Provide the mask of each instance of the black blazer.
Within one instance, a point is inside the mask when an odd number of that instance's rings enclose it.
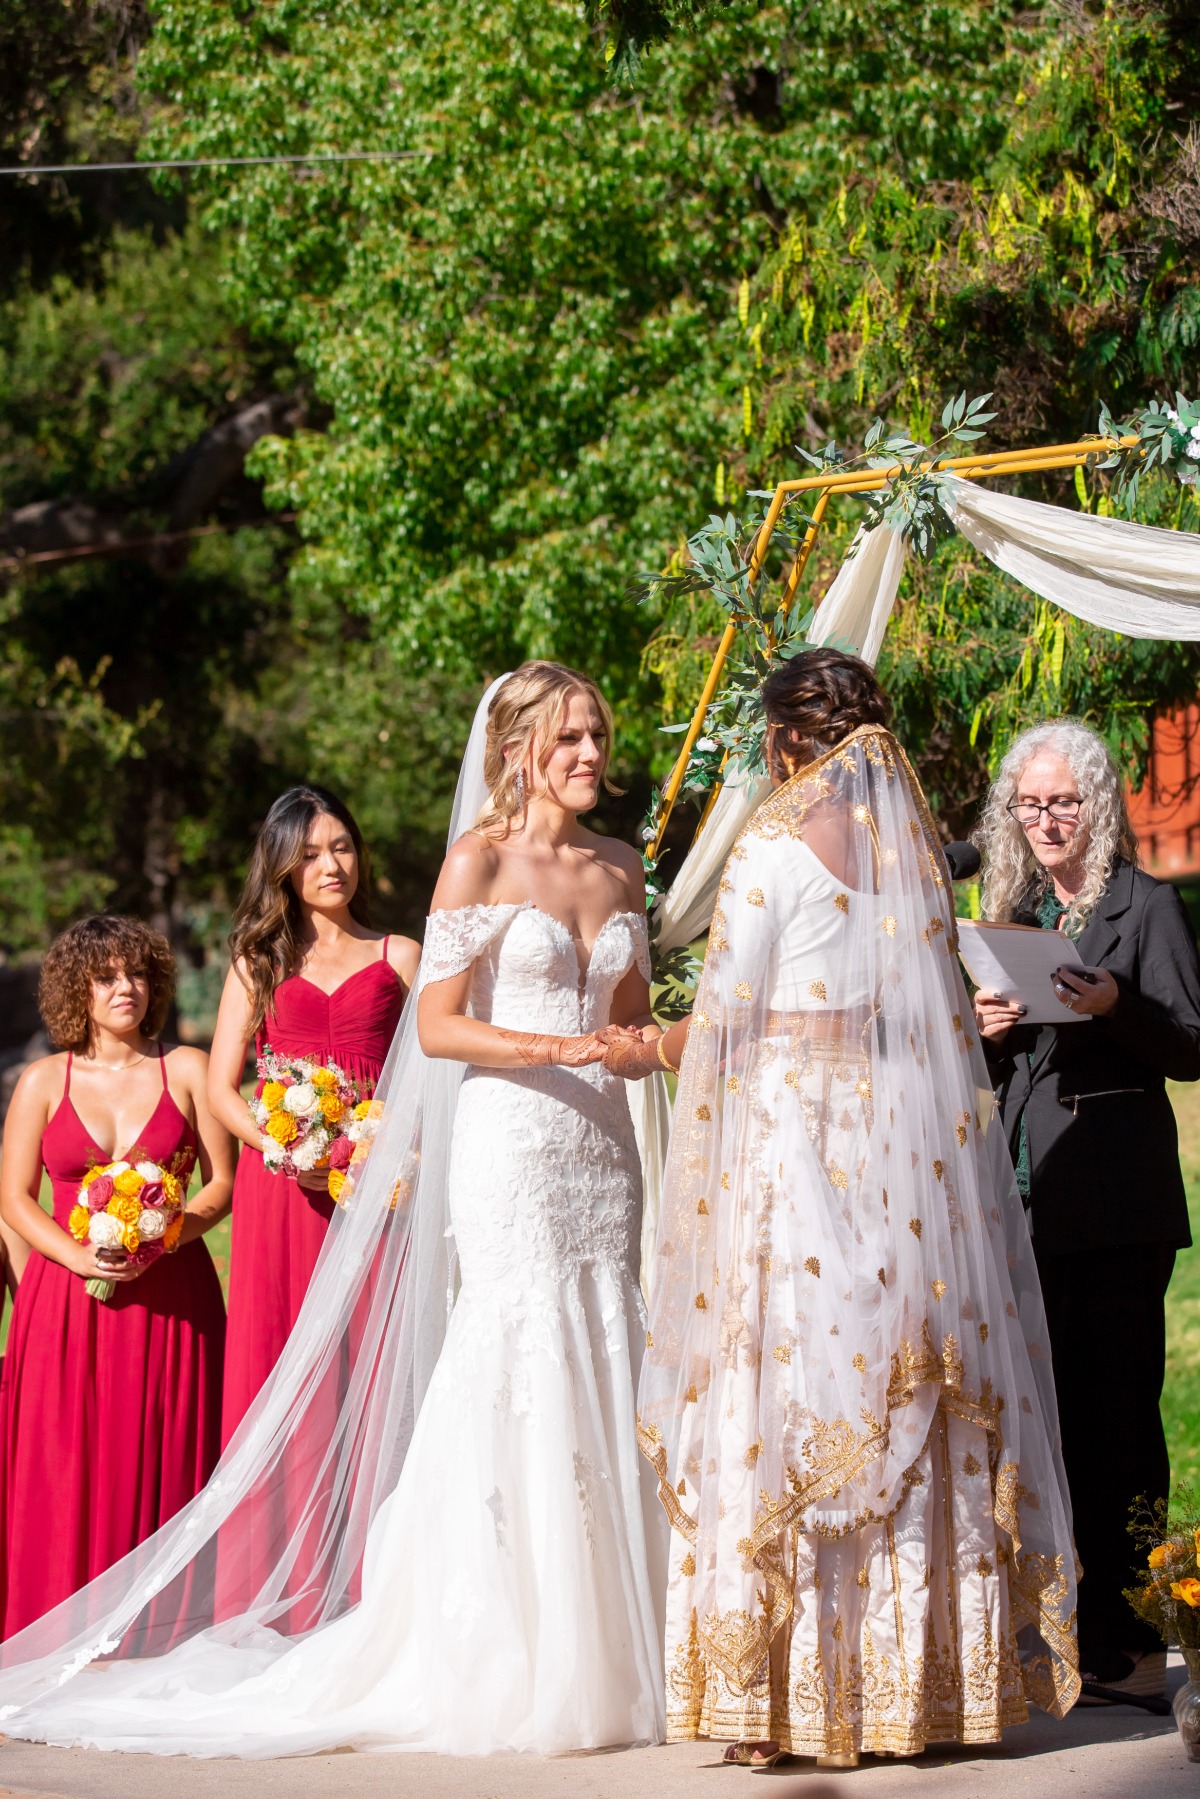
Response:
[[[1030,1220],[1036,1250],[1051,1253],[1150,1243],[1181,1248],[1191,1243],[1184,1185],[1179,1164],[1176,1124],[1164,1082],[1200,1079],[1200,972],[1195,935],[1180,897],[1171,885],[1119,861],[1076,946],[1085,965],[1107,968],[1118,984],[1119,998],[1111,1014],[1084,1024],[1015,1026],[1001,1045],[984,1042],[1011,1151],[1016,1159],[1020,1116],[1027,1117],[1031,1168]],[[1036,925],[1034,895],[1013,922]]]

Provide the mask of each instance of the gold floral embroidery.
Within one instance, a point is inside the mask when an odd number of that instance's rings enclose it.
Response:
[[[817,1278],[820,1277],[821,1270],[819,1258],[815,1256],[810,1256],[805,1259],[804,1265],[805,1271]]]
[[[981,1464],[972,1452],[967,1452],[963,1464],[963,1472],[969,1477],[976,1477],[981,1471]]]
[[[967,1139],[967,1128],[961,1123],[955,1126],[955,1132],[958,1143],[960,1147],[965,1146]]]
[[[866,1370],[866,1360],[863,1352],[857,1352],[852,1359],[852,1366],[860,1373],[865,1374]]]
[[[709,1216],[709,1208],[706,1199],[702,1197],[698,1200],[697,1209],[697,1216]]]
[[[690,1578],[695,1575],[696,1565],[695,1560],[690,1550],[684,1556],[680,1563],[680,1572],[686,1578]]]
[[[743,981],[737,983],[734,990],[736,997],[745,1001],[751,1001],[753,997],[752,990],[748,982]]]
[[[978,1327],[980,1339],[982,1343],[987,1343],[989,1332],[989,1325],[985,1322],[981,1322]]]
[[[935,1298],[940,1301],[944,1296],[947,1290],[946,1282],[939,1278],[932,1281],[932,1288]]]
[[[993,1565],[986,1555],[981,1554],[978,1559],[976,1565],[976,1573],[981,1577],[985,1578],[992,1575],[994,1571]]]
[[[835,1164],[830,1163],[828,1170],[830,1183],[836,1190],[845,1191],[848,1187],[848,1181],[846,1173]]]
[[[702,1311],[707,1311],[707,1302],[705,1294],[701,1293],[696,1296],[695,1303],[695,1309]]]
[[[809,983],[809,992],[810,996],[821,1001],[825,1001],[827,997],[826,987],[824,982],[819,980],[815,980]]]
[[[720,1178],[721,1188],[726,1191],[730,1190],[730,1177],[728,1171],[723,1171]]]
[[[914,1217],[909,1220],[908,1227],[914,1236],[920,1241],[923,1229],[922,1222],[918,1217]]]
[[[943,1178],[944,1172],[944,1165],[940,1159],[935,1159],[932,1164],[932,1168],[936,1179],[940,1182]]]
[[[897,926],[897,921],[895,917],[891,915],[887,915],[881,920],[882,929],[890,938],[894,938]]]
[[[844,892],[839,892],[835,897],[833,902],[836,908],[845,914],[849,914],[849,896]]]
[[[710,1122],[712,1117],[711,1110],[707,1103],[703,1103],[696,1108],[695,1117],[702,1122]]]
[[[962,1022],[961,1015],[957,1013],[952,1016],[952,1026],[956,1032],[961,1031],[962,1027]]]
[[[786,1365],[790,1364],[791,1360],[791,1346],[783,1343],[775,1347],[773,1351],[773,1355],[777,1362]]]
[[[653,1338],[651,1333],[648,1329],[645,1334],[646,1348],[654,1348]]]
[[[765,897],[762,889],[758,887],[751,888],[747,895],[747,903],[752,906],[761,908],[765,906]]]

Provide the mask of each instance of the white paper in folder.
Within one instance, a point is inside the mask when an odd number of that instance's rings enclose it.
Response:
[[[1004,999],[1023,1004],[1028,1008],[1022,1023],[1085,1023],[1089,1015],[1073,1011],[1055,993],[1052,976],[1055,967],[1085,967],[1073,943],[1060,933],[1029,926],[987,923],[958,919],[960,957],[976,987],[989,994],[999,992]]]

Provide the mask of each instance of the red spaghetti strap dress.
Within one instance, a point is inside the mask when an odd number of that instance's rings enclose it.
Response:
[[[0,1387],[0,1610],[5,1638],[25,1627],[140,1544],[202,1489],[218,1458],[225,1316],[219,1281],[207,1249],[199,1239],[152,1263],[135,1283],[119,1284],[108,1302],[91,1298],[81,1277],[34,1251],[18,1290]],[[90,1138],[70,1098],[71,1056],[63,1096],[43,1135],[41,1158],[52,1183],[54,1219],[65,1228],[81,1181],[90,1166],[129,1157],[153,1160],[175,1173],[186,1190],[197,1157],[196,1134],[168,1091],[165,1060],[160,1049],[164,1091],[133,1146],[120,1158],[107,1154]]]
[[[294,1179],[267,1171],[260,1152],[243,1146],[235,1177],[230,1265],[229,1312],[223,1415],[223,1443],[227,1443],[275,1364],[299,1312],[334,1209],[331,1199],[308,1194]],[[403,984],[387,960],[388,938],[383,939],[381,958],[350,976],[329,995],[299,975],[286,978],[275,990],[273,1005],[255,1042],[259,1056],[268,1046],[278,1053],[335,1062],[371,1096],[399,1022],[405,999]]]

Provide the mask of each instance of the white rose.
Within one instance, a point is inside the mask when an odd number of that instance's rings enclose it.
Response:
[[[317,1091],[309,1082],[301,1082],[286,1090],[283,1101],[283,1108],[293,1115],[299,1117],[309,1116],[318,1109],[319,1101]]]
[[[145,1182],[158,1182],[161,1178],[161,1171],[157,1165],[147,1160],[135,1164],[136,1170],[141,1176]]]
[[[166,1228],[167,1217],[164,1209],[145,1208],[141,1211],[137,1223],[139,1235],[143,1242],[155,1241],[163,1236]]]
[[[325,1144],[322,1134],[314,1132],[301,1142],[291,1146],[292,1160],[297,1170],[301,1172],[308,1172],[315,1168],[317,1163],[324,1152]]]
[[[122,1224],[120,1220],[104,1211],[92,1215],[89,1225],[89,1239],[94,1247],[121,1247]]]
[[[126,1161],[118,1161],[109,1165],[105,1171],[113,1178],[120,1174],[129,1170],[131,1165]]]

